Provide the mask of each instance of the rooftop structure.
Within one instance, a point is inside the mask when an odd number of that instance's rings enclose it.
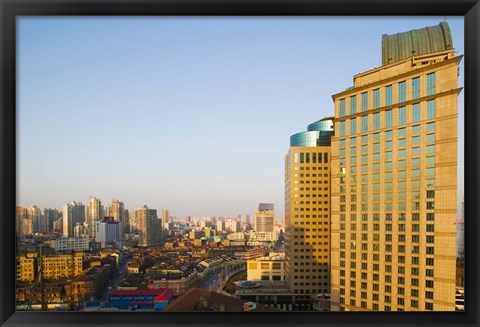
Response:
[[[382,65],[385,65],[406,59],[414,56],[427,54],[449,50],[453,50],[453,44],[450,29],[446,22],[442,22],[436,26],[432,26],[391,35],[386,34],[382,35]]]

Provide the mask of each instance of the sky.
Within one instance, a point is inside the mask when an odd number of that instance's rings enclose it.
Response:
[[[448,22],[457,54],[464,54],[464,17],[200,17],[24,17],[17,18],[17,204],[61,209],[67,202],[78,201],[87,204],[89,196],[97,196],[105,205],[117,198],[125,203],[126,208],[137,208],[144,204],[156,209],[168,208],[173,216],[233,216],[254,213],[259,203],[274,203],[277,219],[284,213],[284,158],[288,150],[290,135],[306,130],[309,123],[333,114],[332,96],[353,85],[353,75],[381,66],[381,34],[392,34]],[[459,98],[458,206],[463,196],[463,150],[464,100],[461,92]],[[463,87],[464,67],[462,59],[458,84]]]

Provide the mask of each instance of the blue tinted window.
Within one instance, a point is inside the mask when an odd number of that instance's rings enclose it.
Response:
[[[412,122],[416,122],[420,121],[420,104],[418,103],[414,104],[413,103],[412,110]]]
[[[387,127],[387,128],[392,126],[392,110],[387,110],[386,112],[386,116],[385,127]]]
[[[404,107],[400,107],[398,110],[399,114],[398,119],[398,124],[401,125],[406,124],[406,108]]]
[[[340,136],[345,136],[345,121],[341,121],[343,122],[340,122]]]
[[[431,100],[427,101],[427,119],[431,119],[435,118],[435,100]]]
[[[379,108],[380,104],[380,91],[379,89],[375,89],[373,92],[373,108]]]
[[[340,102],[340,117],[346,116],[345,115],[345,99],[341,99]]]
[[[362,119],[362,132],[364,132],[368,131],[368,116],[363,116]]]
[[[435,73],[432,73],[427,75],[427,95],[430,95],[435,94]]]
[[[399,92],[398,96],[398,100],[399,102],[403,102],[406,101],[406,82],[404,81],[398,84],[399,87],[398,92]]]
[[[351,122],[351,133],[352,135],[357,133],[356,126],[356,118],[352,118],[350,122]]]
[[[387,85],[385,89],[386,95],[385,93],[386,99],[386,105],[391,105],[392,103],[392,85],[388,85],[388,87]]]
[[[412,79],[412,99],[415,99],[420,97],[420,77],[417,77]]]
[[[356,112],[356,97],[355,95],[350,97],[350,114],[355,114]]]
[[[368,110],[368,93],[366,92],[364,93],[362,93],[362,112],[364,112]]]
[[[380,113],[375,113],[374,116],[374,130],[378,130],[380,127]]]

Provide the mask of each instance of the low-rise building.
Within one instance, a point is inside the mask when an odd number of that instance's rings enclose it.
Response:
[[[84,254],[80,252],[76,252],[76,253],[60,255],[51,255],[43,257],[43,278],[48,279],[56,279],[64,277],[68,277],[77,276],[81,274],[83,270],[83,258]],[[37,268],[40,272],[40,262],[37,262],[38,267]]]
[[[36,277],[36,261],[37,253],[29,253],[23,256],[17,256],[16,261],[16,281],[34,281]]]
[[[161,311],[173,300],[173,291],[166,289],[147,289],[145,290],[119,290],[113,291],[108,294],[108,307],[113,307],[126,310],[133,310],[137,309]]]
[[[284,253],[270,253],[269,256],[261,257],[254,260],[249,260],[247,264],[247,280],[252,281],[285,281],[285,266],[286,262]]]
[[[50,241],[50,247],[54,249],[58,252],[74,251],[78,252],[85,251],[89,251],[89,240],[87,236],[82,237],[64,237],[56,239]]]

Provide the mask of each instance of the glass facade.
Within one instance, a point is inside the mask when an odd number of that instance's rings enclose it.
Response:
[[[308,147],[313,146],[329,146],[331,137],[334,135],[334,129],[333,118],[326,118],[307,125],[307,131],[302,132],[294,134],[290,138],[290,147],[299,147],[304,146]]]

